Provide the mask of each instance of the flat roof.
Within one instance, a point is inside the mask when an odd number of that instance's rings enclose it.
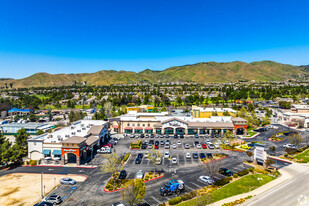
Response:
[[[49,124],[35,123],[9,123],[7,124],[2,124],[1,128],[2,127],[18,127],[30,129],[36,129],[40,127],[46,126]]]

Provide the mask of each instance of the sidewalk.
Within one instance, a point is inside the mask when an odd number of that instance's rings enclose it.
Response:
[[[288,172],[283,169],[280,170],[281,175],[280,177],[258,188],[250,192],[238,195],[221,200],[212,204],[209,205],[212,206],[221,206],[222,204],[232,202],[239,199],[244,198],[250,195],[252,196],[256,196],[261,194],[271,189],[276,186],[285,182],[292,178],[292,175]]]

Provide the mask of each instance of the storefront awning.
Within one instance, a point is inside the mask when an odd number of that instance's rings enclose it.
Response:
[[[53,150],[53,155],[61,155],[61,150]]]
[[[128,130],[132,130],[134,128],[130,127],[126,127],[123,129]]]
[[[50,155],[51,151],[52,150],[47,149],[44,149],[43,152],[44,155]]]
[[[145,130],[153,130],[153,128],[151,127],[146,127]]]
[[[138,130],[143,130],[143,128],[141,127],[136,127],[133,129]]]
[[[118,128],[118,125],[113,125],[113,128]]]

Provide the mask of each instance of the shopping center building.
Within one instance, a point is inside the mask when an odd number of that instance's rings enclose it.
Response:
[[[228,130],[229,130],[235,134],[242,135],[247,135],[247,120],[238,117],[234,118],[230,116],[212,116],[208,118],[196,118],[188,116],[182,115],[173,116],[169,116],[167,112],[157,113],[139,113],[135,111],[131,111],[126,114],[122,115],[115,119],[112,123],[113,131],[117,133],[132,134],[139,134],[143,133],[150,134],[176,134],[193,135],[197,134],[222,135]]]
[[[28,158],[34,160],[41,160],[41,162],[50,163],[58,163],[63,165],[67,163],[76,163],[77,166],[84,162],[93,157],[93,152],[109,137],[108,124],[106,121],[98,120],[80,120],[67,127],[57,130],[53,132],[34,137],[28,140]]]

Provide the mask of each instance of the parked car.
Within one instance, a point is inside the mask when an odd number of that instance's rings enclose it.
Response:
[[[199,135],[197,134],[195,134],[195,138],[199,138]]]
[[[206,144],[202,144],[202,148],[205,149],[207,149],[207,145]]]
[[[136,174],[136,179],[143,179],[144,175],[143,171],[141,170],[139,170]]]
[[[189,144],[185,144],[184,147],[185,149],[189,149],[190,148]]]
[[[178,136],[176,133],[174,136],[175,139],[179,137]]]
[[[232,176],[233,174],[231,171],[226,168],[220,168],[219,171],[220,174],[227,176]]]
[[[138,153],[137,157],[142,159],[143,157],[143,153]]]
[[[194,145],[197,146],[195,145],[200,144],[199,141],[194,141]]]
[[[205,140],[205,143],[208,145],[212,143],[210,140]]]
[[[213,157],[212,153],[207,153],[206,156],[207,154],[207,158],[212,159]]]
[[[141,133],[140,138],[144,138],[144,134],[142,134]]]
[[[159,138],[159,134],[157,134],[156,133],[155,138]]]
[[[172,147],[173,149],[177,149],[177,145],[175,144],[173,144]]]
[[[198,153],[193,153],[193,157],[194,159],[198,159],[199,158]]]
[[[161,143],[158,141],[159,140],[155,141],[155,145],[159,145]]]
[[[182,134],[180,134],[180,138],[184,138],[184,135]]]
[[[170,145],[169,144],[165,144],[165,149],[169,149],[170,147]]]
[[[162,164],[162,158],[161,157],[157,157],[155,160],[155,164],[158,165]]]
[[[154,138],[155,137],[153,133],[152,135],[151,133],[150,138]]]
[[[169,135],[165,135],[165,138],[169,138]]]
[[[130,138],[134,138],[135,136],[136,135],[132,134],[131,133]]]
[[[120,202],[115,202],[117,203],[113,203],[112,206],[126,206],[124,204]]]
[[[76,181],[70,178],[62,178],[60,181],[61,184],[65,184],[72,185],[76,184]]]
[[[124,170],[122,170],[119,175],[118,178],[119,179],[125,179],[127,175],[126,171]]]
[[[215,149],[220,149],[220,145],[217,143],[214,144]]]
[[[112,151],[110,147],[103,147],[99,149],[98,148],[97,153],[107,154],[112,152]]]
[[[108,147],[113,148],[113,144],[109,143],[106,144],[102,146],[104,147]]]
[[[141,149],[147,149],[147,145],[148,144],[144,143],[141,145]]]
[[[160,142],[161,145],[164,145],[165,143],[162,139]]]
[[[177,159],[178,158],[174,157],[172,159],[172,164],[177,164]]]
[[[170,144],[170,141],[168,140],[166,140],[166,144]]]
[[[146,133],[145,138],[149,138],[149,134],[147,134]]]
[[[200,159],[205,159],[206,157],[205,153],[200,153],[199,156],[200,154]]]
[[[215,182],[208,176],[200,176],[199,179],[203,182],[207,183],[207,184],[211,185]]]
[[[154,148],[152,147],[154,146],[150,143],[149,143],[147,148],[150,149]]]
[[[154,147],[155,149],[159,149],[159,145],[155,145]]]
[[[181,145],[182,144],[180,140],[178,140],[177,144]]]
[[[196,148],[199,149],[201,149],[202,148],[200,144],[196,144]]]
[[[208,145],[208,148],[211,149],[215,149],[215,147],[212,143]]]
[[[186,158],[189,159],[191,158],[191,154],[190,153],[186,153]]]
[[[284,148],[296,149],[296,146],[292,144],[284,144],[283,147]]]
[[[54,204],[59,204],[63,201],[61,197],[62,196],[56,195],[52,195],[43,199],[45,200],[43,201],[48,202]]]
[[[164,157],[165,158],[169,158],[170,157],[169,152],[165,152]]]
[[[149,151],[147,151],[144,156],[146,158],[150,157],[149,156]]]

